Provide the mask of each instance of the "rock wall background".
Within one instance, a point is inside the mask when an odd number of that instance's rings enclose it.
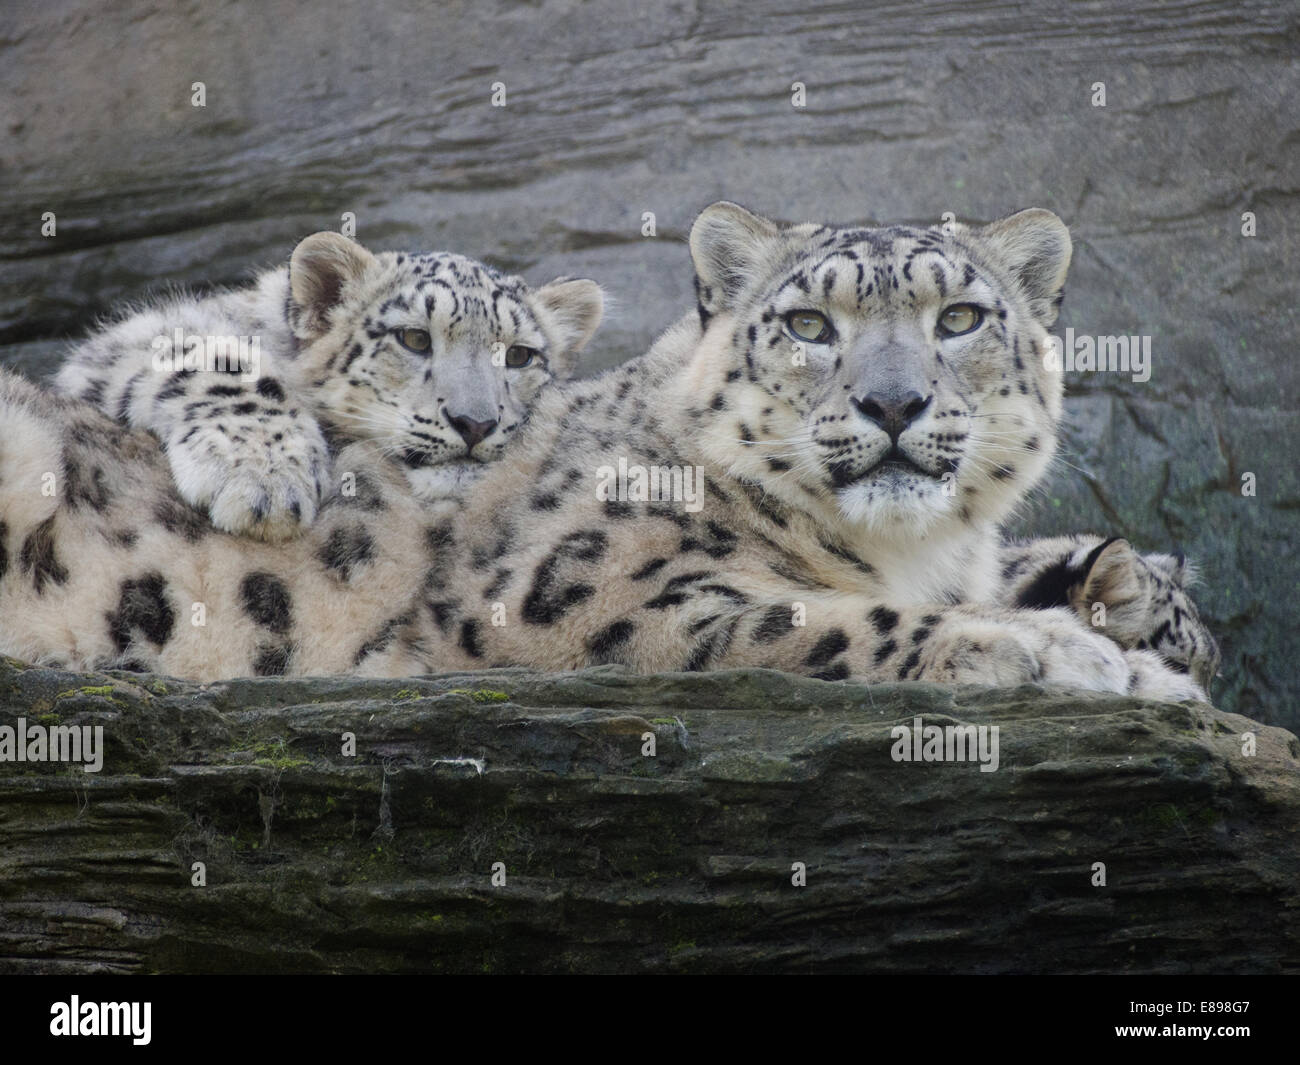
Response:
[[[305,5],[283,2],[8,2],[0,14],[0,360],[40,377],[97,314],[166,284],[237,284],[252,267],[284,258],[298,238],[356,212],[358,238],[373,247],[454,248],[540,281],[561,273],[596,277],[613,293],[615,310],[593,349],[592,370],[635,355],[689,304],[690,271],[683,239],[697,210],[724,196],[781,219],[937,223],[944,212],[980,222],[1032,204],[1057,210],[1076,234],[1076,259],[1061,325],[1086,334],[1150,334],[1154,368],[1145,384],[1117,374],[1067,374],[1071,428],[1064,463],[1019,524],[1022,532],[1117,531],[1147,549],[1180,546],[1203,564],[1205,610],[1226,651],[1219,706],[1298,729],[1296,508],[1297,368],[1295,345],[1300,122],[1300,10],[1283,0],[1041,4],[716,3],[555,0]],[[657,237],[641,236],[643,211],[656,213]],[[791,106],[792,82],[806,84],[807,107]],[[43,212],[56,212],[57,236],[41,236]],[[507,106],[491,107],[492,83],[505,83]],[[193,82],[205,82],[206,108],[191,106]],[[1106,106],[1092,106],[1094,82],[1105,83]],[[1256,236],[1242,236],[1243,212],[1254,213]],[[1242,496],[1244,473],[1255,474],[1257,495]]]

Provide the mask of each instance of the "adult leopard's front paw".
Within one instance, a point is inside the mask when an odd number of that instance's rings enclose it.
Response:
[[[260,447],[247,440],[233,442],[210,427],[167,448],[172,471],[179,492],[189,503],[206,508],[213,526],[221,531],[268,541],[280,541],[297,536],[313,522],[328,488],[329,452],[317,427],[292,434],[281,432],[279,441],[273,436]]]
[[[1127,651],[1125,657],[1129,670],[1129,692],[1136,696],[1163,702],[1180,702],[1189,701],[1210,702],[1205,689],[1188,674],[1170,666],[1158,655],[1149,651]]]
[[[1013,619],[953,618],[943,624],[919,679],[997,686],[1012,686],[1029,683],[1120,693],[1129,690],[1129,671],[1122,651],[1112,641],[1085,630],[1074,616],[1063,610],[1023,612]]]

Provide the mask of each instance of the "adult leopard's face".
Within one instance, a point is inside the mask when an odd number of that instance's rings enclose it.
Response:
[[[951,231],[905,227],[836,229],[817,225],[778,226],[729,202],[707,208],[690,235],[705,348],[730,361],[727,382],[709,404],[710,435],[733,437],[750,457],[737,460],[737,469],[794,502],[818,500],[841,520],[887,535],[911,537],[947,522],[999,519],[1040,477],[1053,452],[1061,392],[1060,376],[1045,367],[1046,326],[1054,320],[1072,248],[1066,227],[1052,213],[1033,209],[981,228],[954,226]]]
[[[388,252],[376,255],[335,233],[320,233],[301,242],[290,262],[290,320],[304,344],[302,353],[320,416],[348,439],[374,439],[408,468],[410,481],[421,497],[432,499],[457,497],[488,463],[500,458],[510,438],[523,424],[539,392],[551,381],[571,374],[578,354],[601,321],[602,293],[592,281],[560,279],[536,290],[477,261],[449,253],[409,254]]]

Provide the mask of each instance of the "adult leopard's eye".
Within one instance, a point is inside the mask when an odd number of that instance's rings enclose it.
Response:
[[[819,312],[804,310],[789,313],[785,319],[787,328],[796,339],[811,343],[827,343],[833,336],[833,330],[827,317]]]
[[[505,363],[508,368],[524,368],[531,364],[540,353],[535,349],[521,345],[513,345],[506,350]]]
[[[975,305],[967,304],[957,304],[949,307],[942,312],[939,319],[940,330],[946,335],[953,336],[969,333],[979,326],[983,320],[983,310]]]
[[[398,331],[397,336],[398,340],[401,345],[414,353],[425,354],[431,350],[431,336],[429,332],[422,329],[407,328]]]

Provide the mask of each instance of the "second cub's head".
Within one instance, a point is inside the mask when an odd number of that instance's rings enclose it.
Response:
[[[705,403],[696,418],[707,425],[706,439],[726,442],[733,471],[800,505],[887,535],[912,536],[941,524],[998,519],[1040,478],[1053,453],[1062,392],[1061,375],[1046,368],[1047,326],[1054,322],[1071,253],[1069,231],[1053,213],[1031,209],[985,226],[849,228],[777,224],[724,201],[702,212],[690,237],[703,335],[694,367]]]
[[[322,231],[300,242],[290,260],[288,313],[319,416],[346,438],[374,440],[409,469],[416,489],[429,497],[451,494],[468,473],[499,457],[546,385],[573,373],[579,353],[599,325],[603,307],[602,292],[593,281],[560,279],[536,289],[483,263],[452,253],[373,253],[337,233]]]

